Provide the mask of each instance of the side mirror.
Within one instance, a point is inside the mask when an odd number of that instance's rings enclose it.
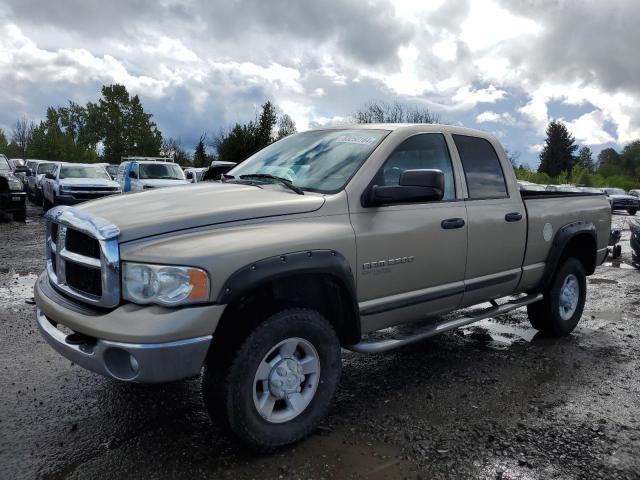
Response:
[[[45,178],[53,180],[55,180],[56,176],[52,174],[54,173],[46,173],[45,176]]]
[[[369,206],[413,202],[419,202],[438,201],[442,199],[444,194],[444,175],[442,171],[433,169],[423,169],[419,170],[405,170],[400,176],[399,185],[383,186],[374,185],[369,192],[368,198],[365,206]]]
[[[137,179],[138,177],[137,173],[133,170],[129,172],[129,176],[130,178]]]

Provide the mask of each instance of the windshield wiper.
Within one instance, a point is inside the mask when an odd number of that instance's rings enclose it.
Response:
[[[269,179],[276,180],[289,189],[300,195],[304,195],[304,190],[297,186],[292,183],[292,181],[286,178],[282,177],[275,176],[270,174],[258,173],[253,174],[248,174],[238,176],[242,179],[246,178]]]

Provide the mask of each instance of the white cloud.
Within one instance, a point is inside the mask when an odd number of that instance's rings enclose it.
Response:
[[[453,96],[452,99],[453,103],[459,108],[468,109],[475,107],[478,103],[494,103],[504,98],[507,94],[506,90],[498,89],[492,85],[483,89],[473,89],[469,86],[460,87]]]
[[[597,145],[616,141],[609,133],[604,130],[605,117],[602,111],[595,110],[581,116],[574,120],[566,122],[567,127],[579,143],[589,145]]]
[[[538,153],[542,151],[544,147],[544,144],[540,143],[541,144],[537,144],[529,145],[528,147],[528,151],[532,153]]]
[[[514,125],[516,122],[515,118],[508,112],[497,113],[493,111],[485,111],[476,116],[476,123],[500,123],[510,125]]]

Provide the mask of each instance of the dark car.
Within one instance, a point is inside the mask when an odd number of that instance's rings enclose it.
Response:
[[[4,155],[0,155],[0,211],[8,214],[12,214],[14,220],[24,222],[26,219],[26,193],[24,192],[23,185],[19,178],[15,176],[10,165],[8,160]]]
[[[636,219],[629,219],[629,225],[631,233],[630,241],[630,245],[632,250],[632,260],[634,264],[640,268],[640,222]]]
[[[640,199],[628,194],[621,188],[605,188],[604,190],[609,200],[611,206],[612,212],[616,210],[625,210],[633,217],[640,208]]]

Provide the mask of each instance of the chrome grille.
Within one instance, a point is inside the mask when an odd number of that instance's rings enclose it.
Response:
[[[119,229],[105,219],[92,216],[68,206],[52,208],[46,215],[47,223],[46,245],[47,269],[50,282],[55,288],[69,296],[90,304],[103,307],[114,307],[120,303],[120,270],[118,241]],[[70,264],[69,276],[66,272]]]

